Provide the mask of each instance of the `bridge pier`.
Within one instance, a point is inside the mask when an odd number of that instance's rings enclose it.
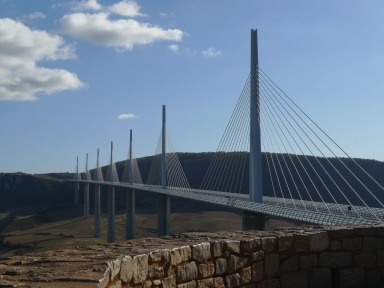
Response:
[[[135,239],[135,190],[131,189],[133,190],[128,190],[126,196],[126,234],[125,238],[126,240]]]
[[[158,236],[162,236],[169,235],[170,233],[170,196],[168,195],[159,195],[158,198],[158,209],[157,234]]]
[[[78,205],[79,203],[79,192],[80,184],[79,182],[75,182],[75,197],[74,201],[75,205]]]
[[[242,224],[242,229],[243,231],[252,230],[265,230],[265,224],[266,218],[264,214],[248,212],[249,211],[243,211]]]
[[[108,243],[112,243],[115,242],[115,194],[115,188],[114,186],[110,186],[109,188],[108,195],[108,224],[107,241]]]
[[[88,219],[89,217],[89,183],[85,183],[84,186],[84,211],[83,215],[84,219]]]
[[[95,203],[94,212],[94,237],[96,238],[100,237],[101,231],[101,216],[100,197],[100,185],[96,185],[95,188],[95,200],[94,205]]]

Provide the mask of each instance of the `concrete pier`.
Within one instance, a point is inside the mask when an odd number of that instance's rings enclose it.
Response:
[[[88,219],[89,217],[89,183],[84,183],[84,211],[83,215],[84,219]]]
[[[100,185],[96,185],[95,188],[94,213],[94,237],[96,238],[100,237],[101,231],[101,216],[100,197]]]
[[[107,241],[108,243],[112,243],[115,242],[115,188],[114,186],[110,186],[109,188],[108,195],[108,224]]]
[[[135,191],[133,190],[128,190],[126,194],[126,234],[125,238],[126,240],[135,239]]]
[[[170,233],[170,220],[169,222],[170,216],[170,196],[168,195],[159,195],[158,198],[158,213],[157,234],[158,236],[162,236],[169,235]]]

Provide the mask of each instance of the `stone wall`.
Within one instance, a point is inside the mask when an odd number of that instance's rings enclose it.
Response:
[[[296,288],[307,287],[315,288],[340,287],[384,287],[383,281],[384,273],[384,226],[327,226],[323,227],[312,227],[282,228],[270,233],[255,231],[222,233],[220,237],[201,237],[200,243],[188,242],[188,234],[178,237],[176,247],[170,247],[167,241],[167,247],[161,247],[150,252],[136,255],[122,256],[115,260],[108,263],[108,267],[99,283],[99,288],[114,287],[161,287],[165,288],[172,287],[182,288],[203,287],[230,287],[285,288],[292,287]],[[185,245],[180,245],[181,237],[185,237]]]

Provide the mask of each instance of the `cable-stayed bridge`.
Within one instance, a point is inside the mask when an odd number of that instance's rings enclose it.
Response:
[[[87,154],[85,173],[79,174],[78,162],[74,181],[76,185],[76,203],[79,198],[79,183],[84,183],[84,216],[89,217],[89,184],[95,184],[95,210],[94,237],[100,236],[100,185],[109,185],[108,200],[108,242],[114,242],[115,187],[126,187],[126,239],[135,238],[135,193],[150,192],[158,194],[158,235],[170,234],[170,197],[181,197],[230,207],[244,212],[243,225],[245,229],[263,227],[264,215],[272,215],[305,222],[324,225],[343,224],[376,224],[384,222],[383,186],[368,173],[360,162],[352,158],[289,97],[276,85],[258,65],[257,38],[257,30],[251,30],[251,70],[217,149],[201,183],[191,187],[177,154],[174,150],[166,128],[166,111],[163,105],[161,133],[152,164],[146,179],[142,179],[138,162],[133,155],[132,130],[130,134],[129,156],[125,163],[123,172],[119,177],[113,157],[113,143],[111,143],[110,163],[104,176],[99,163],[99,150],[97,154],[97,165],[93,172],[89,171]]]

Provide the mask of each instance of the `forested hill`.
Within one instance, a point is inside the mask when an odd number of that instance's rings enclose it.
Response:
[[[296,198],[302,197],[307,200],[321,201],[318,192],[325,201],[332,201],[331,197],[325,186],[330,187],[333,195],[338,201],[345,202],[345,198],[337,190],[348,190],[348,184],[340,180],[340,176],[333,169],[329,169],[331,176],[339,182],[338,187],[335,186],[325,172],[318,168],[322,166],[328,168],[332,165],[345,173],[345,178],[356,187],[356,193],[363,196],[367,194],[364,187],[358,184],[350,172],[346,172],[339,160],[332,158],[327,159],[311,157],[304,158],[283,154],[273,156],[277,162],[277,156],[281,163],[288,162],[288,168],[282,164],[283,172],[278,172],[281,188],[286,198],[289,192]],[[73,202],[73,183],[61,183],[58,179],[74,177],[70,173],[55,173],[43,175],[31,175],[19,173],[0,173],[0,207],[31,206],[39,206]],[[212,160],[218,153],[212,152],[208,153],[177,153],[191,188],[199,188]],[[267,161],[272,155],[262,153],[263,171],[263,193],[267,196],[279,196],[277,177],[273,176],[274,187],[272,184]],[[364,159],[353,159],[360,165],[384,187],[384,162]],[[153,157],[137,158],[142,178],[145,182],[151,168]],[[244,178],[241,182],[240,193],[248,193],[248,159],[244,162]],[[383,192],[371,183],[368,186],[383,203]],[[364,181],[370,179],[353,164],[351,170]],[[315,189],[308,177],[298,176],[294,167],[302,174],[305,168],[317,188]],[[227,158],[240,156],[247,159],[247,153],[228,153]],[[116,163],[120,177],[123,175],[124,161]],[[310,167],[316,167],[324,182],[325,187]],[[139,195],[137,200],[147,205],[155,204],[145,202],[146,195]],[[347,194],[349,200],[357,203],[357,195]],[[298,196],[293,188],[295,184],[303,194]],[[342,159],[348,166],[353,163],[351,159]],[[372,199],[368,197],[367,204],[374,205]],[[282,181],[285,173],[286,184]],[[294,181],[288,176],[292,174]],[[103,167],[104,174],[107,167]],[[285,185],[289,185],[290,192]],[[310,193],[304,192],[306,188]],[[92,202],[93,193],[90,194]],[[271,165],[271,159],[268,164]],[[122,203],[125,201],[120,199]]]

